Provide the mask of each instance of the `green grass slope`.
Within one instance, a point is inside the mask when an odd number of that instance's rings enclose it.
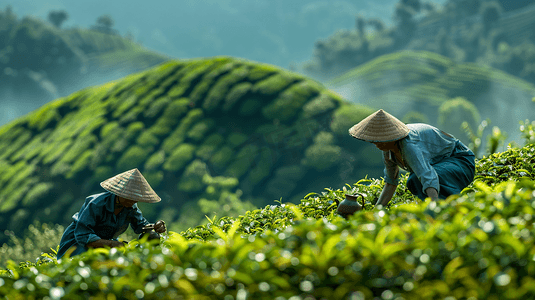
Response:
[[[518,112],[510,108],[517,107],[522,110],[535,94],[535,86],[521,79],[498,70],[472,63],[456,63],[450,59],[435,53],[423,51],[402,51],[381,56],[348,72],[326,84],[330,88],[345,96],[349,100],[356,103],[371,104],[375,107],[380,107],[392,113],[402,116],[410,111],[417,111],[426,113],[430,115],[430,121],[436,120],[438,108],[444,101],[458,97],[463,97],[476,105],[482,115],[495,115],[495,111],[504,111],[496,120],[496,124],[500,124],[502,120],[518,119]]]
[[[389,209],[374,209],[369,205],[378,194],[384,182],[376,179],[364,180],[348,186],[350,190],[365,193],[366,209],[346,220],[335,214],[337,203],[343,199],[346,188],[305,196],[298,205],[290,204],[274,205],[248,212],[240,217],[215,219],[208,225],[196,227],[180,234],[173,232],[163,238],[161,247],[132,241],[125,249],[97,249],[76,257],[59,261],[44,255],[38,263],[11,263],[7,271],[0,275],[0,294],[15,299],[19,297],[82,299],[91,296],[99,298],[150,299],[298,299],[441,299],[449,297],[457,299],[527,299],[535,297],[534,222],[535,207],[534,144],[519,149],[512,149],[480,159],[476,165],[476,180],[459,195],[454,195],[443,201],[417,203],[409,199],[403,180]]]
[[[99,182],[121,172],[138,167],[163,201],[154,205],[139,204],[148,219],[162,218],[170,223],[179,219],[196,223],[205,215],[237,213],[247,208],[264,205],[280,198],[297,201],[310,190],[320,186],[336,186],[341,182],[361,177],[373,170],[380,171],[380,156],[365,155],[372,146],[353,140],[347,133],[348,128],[374,111],[368,107],[351,105],[318,83],[302,76],[276,67],[228,57],[211,58],[169,62],[152,69],[100,86],[91,87],[55,101],[15,121],[0,128],[0,165],[3,171],[0,177],[0,226],[19,233],[26,224],[36,220],[67,225],[88,195],[102,192]]]

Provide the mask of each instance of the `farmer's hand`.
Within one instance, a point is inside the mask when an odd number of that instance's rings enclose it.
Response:
[[[158,220],[154,225],[154,230],[159,233],[163,233],[166,232],[166,228],[165,223],[163,220]]]
[[[86,246],[92,248],[96,248],[111,247],[109,248],[122,247],[126,245],[122,242],[111,240],[100,239],[100,240],[95,241],[87,244]]]
[[[428,187],[425,191],[428,196],[429,197],[430,197],[432,201],[438,201],[438,193],[436,189],[431,187]]]

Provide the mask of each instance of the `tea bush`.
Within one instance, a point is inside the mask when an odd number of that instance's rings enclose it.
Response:
[[[57,261],[46,253],[40,261],[17,264],[11,260],[0,278],[0,294],[10,299],[32,298],[65,299],[99,298],[148,299],[175,299],[179,297],[201,299],[348,299],[431,299],[451,297],[458,299],[526,299],[535,297],[535,291],[532,287],[535,280],[535,234],[533,230],[535,207],[535,186],[533,165],[535,146],[529,145],[522,148],[511,148],[502,153],[496,153],[477,161],[477,179],[459,194],[437,202],[416,200],[405,187],[407,173],[403,174],[393,200],[386,208],[373,206],[384,184],[383,180],[366,178],[352,185],[306,195],[298,205],[281,203],[250,211],[238,217],[211,218],[208,224],[163,236],[159,247],[145,242],[131,241],[126,248],[91,250],[81,255]],[[336,215],[336,207],[346,193],[363,193],[364,210],[346,219]]]
[[[3,233],[9,235],[10,239],[8,243],[3,244],[0,248],[0,268],[6,268],[8,259],[13,260],[18,262],[27,261],[35,262],[37,258],[39,258],[42,253],[48,253],[52,254],[54,249],[58,246],[64,229],[64,226],[58,225],[42,224],[38,222],[29,225],[25,237],[20,239],[7,230]]]

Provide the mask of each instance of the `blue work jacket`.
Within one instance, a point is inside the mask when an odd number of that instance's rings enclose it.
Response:
[[[116,216],[114,213],[114,203],[117,196],[110,192],[105,192],[87,197],[79,212],[73,215],[73,221],[65,230],[62,237],[57,257],[59,259],[73,246],[74,250],[69,256],[77,255],[88,250],[87,244],[101,239],[116,240],[118,236],[126,231],[129,224],[137,235],[142,232],[142,228],[149,223],[143,216],[136,203],[131,208],[125,207]]]
[[[458,143],[462,143],[456,138],[430,125],[421,123],[407,124],[409,131],[409,135],[398,142],[402,157],[402,161],[398,161],[393,153],[389,150],[383,152],[385,182],[394,185],[398,185],[399,173],[399,167],[416,175],[422,186],[424,193],[427,188],[432,187],[440,191],[439,179],[433,165],[452,155]],[[456,152],[463,151],[468,155],[473,155],[472,151],[463,145],[462,149]]]

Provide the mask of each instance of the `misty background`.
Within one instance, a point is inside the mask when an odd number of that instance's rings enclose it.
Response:
[[[303,70],[303,65],[318,57],[320,47],[330,40],[327,56],[337,53],[332,43],[344,42],[344,36],[356,31],[357,16],[370,20],[379,20],[388,28],[396,27],[396,7],[401,3],[410,4],[419,1],[379,0],[347,0],[343,1],[283,0],[206,0],[160,1],[157,5],[143,1],[107,1],[75,2],[64,0],[44,1],[18,0],[1,2],[0,9],[10,6],[19,20],[28,16],[47,22],[50,11],[66,11],[68,16],[61,26],[61,30],[93,28],[98,17],[108,15],[113,19],[112,28],[117,36],[125,37],[161,56],[161,61],[168,59],[184,59],[225,55],[271,64],[299,72]],[[122,69],[98,70],[100,66],[92,66],[96,70],[78,78],[68,78],[60,88],[47,78],[47,74],[31,72],[27,76],[40,85],[39,89],[45,89],[45,95],[34,93],[31,87],[0,84],[0,126],[36,109],[54,99],[65,96],[87,87],[115,80],[142,69]],[[516,118],[512,123],[508,115],[494,113],[495,108],[480,108],[483,119],[490,118],[493,126],[499,126],[508,133],[508,139],[521,143],[517,121],[530,118],[531,108],[523,105],[512,106],[504,102],[500,108],[511,111]],[[366,86],[355,83],[349,88],[328,86],[328,80],[321,76],[326,70],[322,66],[315,75],[304,72],[308,76],[320,81],[352,102],[365,104],[375,107],[373,103],[366,102]],[[509,1],[499,0],[503,14],[534,2],[530,0]],[[496,90],[488,93],[488,98],[526,98],[526,95],[514,95],[515,91]],[[444,5],[468,0],[436,0],[420,2],[433,5],[437,11],[442,11]],[[374,57],[347,64],[352,67]],[[338,53],[337,64],[343,64],[344,60]],[[373,33],[373,27],[367,25],[366,32]],[[419,13],[416,19],[421,20],[424,15]],[[84,68],[92,68],[91,61]],[[427,38],[434,38],[434,34],[428,34]],[[489,0],[482,0],[474,2],[492,2]],[[456,55],[441,54],[452,58]],[[10,70],[4,69],[6,75]],[[339,70],[335,74],[344,73]]]
[[[26,0],[0,1],[0,10],[10,5],[14,14],[20,19],[30,16],[46,21],[50,11],[65,10],[68,14],[68,19],[62,24],[61,29],[76,28],[90,28],[100,15],[110,15],[114,22],[113,27],[122,36],[129,35],[136,42],[151,50],[168,56],[172,59],[181,59],[227,55],[275,65],[285,68],[290,68],[312,58],[315,41],[326,39],[336,31],[355,28],[355,15],[361,15],[370,18],[379,18],[388,26],[392,24],[392,16],[397,0],[349,0],[343,1],[283,0],[205,0],[159,1],[157,5],[151,2],[137,0],[131,1],[107,1],[101,0],[76,2],[64,0],[40,1]],[[29,100],[21,99],[13,89],[5,89],[0,92],[1,97],[0,126],[41,106],[49,101]],[[73,82],[65,91],[56,93],[59,98],[89,86],[100,84],[126,76],[131,72],[116,71],[84,77],[83,82]],[[445,0],[431,1],[441,5]]]

